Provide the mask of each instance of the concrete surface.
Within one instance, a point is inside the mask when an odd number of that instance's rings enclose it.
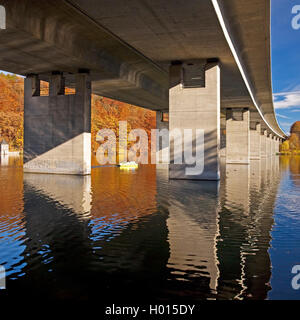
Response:
[[[285,137],[277,122],[272,101],[270,58],[270,0],[254,0],[250,2],[245,0],[219,0],[214,3],[219,5],[221,16],[217,15],[212,1],[179,0],[173,3],[157,0],[151,2],[134,0],[125,4],[122,0],[58,0],[48,1],[26,0],[0,0],[0,4],[6,8],[7,20],[7,28],[0,31],[1,50],[0,55],[0,69],[24,75],[34,73],[46,77],[54,70],[64,71],[67,86],[75,86],[72,74],[76,74],[79,69],[90,70],[94,93],[155,110],[168,110],[168,68],[172,61],[209,58],[218,58],[222,69],[221,90],[221,100],[222,108],[247,107],[253,112],[261,112],[260,117],[261,125],[265,124],[274,134]],[[229,32],[233,47],[229,42],[225,32]]]
[[[193,168],[195,164],[191,165],[185,164],[176,164],[174,159],[182,157],[184,160],[184,154],[177,154],[171,139],[170,152],[170,165],[169,178],[174,179],[209,180],[219,180],[220,176],[220,156],[219,152],[220,146],[220,69],[218,64],[207,64],[205,72],[205,87],[183,88],[182,83],[182,76],[185,71],[185,65],[178,64],[170,67],[170,93],[169,91],[170,101],[169,122],[170,131],[177,129],[184,135],[184,129],[193,129],[193,155],[196,155],[196,141],[195,137],[197,129],[204,130],[204,142],[202,146],[204,153],[202,161],[204,166],[202,174],[188,174],[189,168]],[[195,69],[204,61],[196,61],[191,63]]]
[[[37,76],[30,76],[25,79],[24,125],[24,171],[36,173],[56,173],[86,175],[91,173],[91,84],[87,74],[76,74],[76,94],[72,95],[67,95],[61,94],[60,82],[56,75],[51,78],[50,83],[50,96],[39,96],[39,80]]]
[[[250,128],[250,160],[259,160],[261,157],[261,126],[259,122],[258,124],[256,124],[254,128],[251,128],[251,125]]]
[[[226,164],[250,164],[250,129],[249,127],[250,123],[249,121],[250,113],[248,109],[232,109],[234,110],[227,109],[226,124]]]

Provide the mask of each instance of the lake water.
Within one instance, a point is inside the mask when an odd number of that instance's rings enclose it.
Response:
[[[57,301],[88,301],[146,303],[153,300],[168,301],[181,301],[209,299],[300,299],[300,290],[294,290],[291,285],[293,265],[300,265],[300,212],[299,208],[300,174],[300,157],[274,157],[269,159],[252,162],[250,166],[228,165],[222,168],[223,179],[220,183],[168,180],[165,171],[156,171],[154,166],[142,166],[134,171],[110,167],[92,169],[92,175],[87,177],[23,173],[20,158],[1,159],[0,174],[0,264],[6,268],[6,290],[0,290],[0,301],[20,299],[39,299]]]

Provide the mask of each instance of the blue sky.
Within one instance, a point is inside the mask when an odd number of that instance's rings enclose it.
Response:
[[[290,127],[295,121],[300,120],[300,15],[298,20],[297,14],[291,12],[293,8],[300,14],[300,0],[272,0],[271,38],[272,50],[272,73],[273,87],[274,103],[278,121],[284,131],[289,132]],[[294,24],[299,25],[299,29],[294,29],[292,23],[294,19]],[[294,6],[299,6],[299,12],[297,7]]]

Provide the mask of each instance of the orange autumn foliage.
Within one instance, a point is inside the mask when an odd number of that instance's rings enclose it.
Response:
[[[91,125],[92,141],[92,152],[95,153],[98,148],[99,144],[96,140],[96,135],[99,130],[105,128],[112,129],[115,133],[118,141],[118,122],[122,120],[127,120],[128,124],[128,131],[137,128],[145,129],[148,135],[150,144],[150,137],[151,129],[156,127],[156,117],[155,112],[110,99],[99,96],[92,95],[92,121]],[[6,139],[10,145],[10,150],[22,150],[23,146],[23,121],[24,99],[24,82],[23,78],[13,75],[6,75],[0,72],[0,131],[1,137]],[[49,88],[48,83],[41,81],[41,95],[47,95]],[[75,90],[66,88],[66,94],[72,94]]]
[[[24,83],[23,78],[12,75],[5,75],[1,73],[0,76],[0,133],[1,137],[8,141],[10,146],[10,150],[21,150],[23,146],[23,120],[24,98],[23,99],[24,91]]]
[[[296,121],[291,127],[290,132],[290,136],[286,141],[285,140],[281,146],[281,153],[286,154],[300,154],[300,121]]]

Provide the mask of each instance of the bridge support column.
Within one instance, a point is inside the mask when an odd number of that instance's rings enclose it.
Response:
[[[278,151],[277,150],[277,138],[275,135],[274,140],[274,155],[276,155]]]
[[[261,157],[261,124],[257,123],[256,123],[252,129],[250,126],[250,159],[253,160],[259,160]]]
[[[169,121],[167,121],[164,117],[164,112],[160,111],[156,111],[156,129],[160,130],[159,131],[159,133],[156,139],[156,169],[161,170],[168,170],[169,168]],[[166,161],[163,160],[166,159]]]
[[[40,96],[40,82],[37,75],[29,76],[25,79],[24,122],[24,172],[43,173],[70,174],[85,175],[91,173],[91,136],[90,132],[91,126],[91,84],[87,74],[76,74],[76,94],[72,95],[64,95],[64,80],[61,74],[54,74],[50,77],[49,90],[49,96]]]
[[[261,136],[261,158],[266,158],[267,156],[267,132],[268,131],[264,130]]]
[[[226,163],[233,164],[250,164],[250,134],[249,125],[250,127],[249,118],[249,109],[227,109],[226,116]]]
[[[280,150],[279,149],[279,139],[280,138],[276,137],[275,146],[275,153],[278,154]]]
[[[221,117],[220,122],[220,155],[223,159],[223,156],[225,159],[226,155],[226,117]]]
[[[267,140],[266,145],[266,156],[269,157],[271,156],[272,152],[272,134],[268,134],[267,137],[266,142]]]
[[[276,137],[274,136],[272,136],[272,151],[271,149],[272,153],[271,151],[271,156],[274,156],[276,153]]]
[[[189,63],[175,64],[170,67],[169,113],[170,133],[170,155],[169,178],[174,179],[205,180],[220,180],[220,154],[219,150],[220,146],[220,69],[218,63],[206,63],[206,61],[194,61]],[[193,136],[189,145],[184,141],[188,131],[192,132]],[[196,164],[186,160],[194,157]]]

